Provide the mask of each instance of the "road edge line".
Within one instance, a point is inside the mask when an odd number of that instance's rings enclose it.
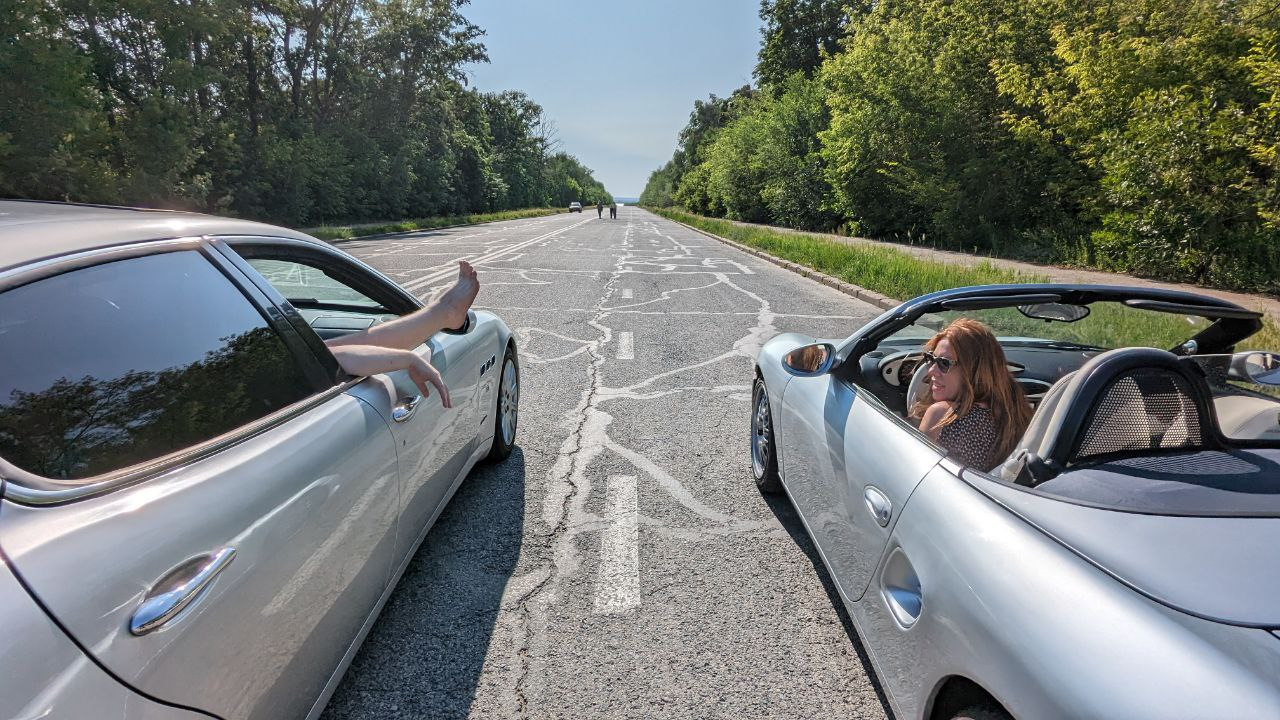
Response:
[[[762,259],[780,267],[824,285],[857,299],[887,310],[899,306],[901,302],[876,292],[847,282],[809,267],[773,255],[682,222],[658,215],[658,217]]]

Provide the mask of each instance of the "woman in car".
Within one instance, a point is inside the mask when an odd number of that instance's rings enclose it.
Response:
[[[992,332],[982,322],[961,317],[939,332],[925,344],[925,359],[930,365],[926,378],[928,384],[911,409],[911,417],[920,419],[920,430],[948,451],[949,456],[967,466],[986,471],[993,469],[1011,453],[1028,425],[1032,412],[1029,402],[1009,371],[1003,350]]]

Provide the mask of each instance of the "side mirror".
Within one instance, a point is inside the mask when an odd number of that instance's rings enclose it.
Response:
[[[1232,370],[1247,378],[1256,384],[1271,386],[1280,386],[1280,354],[1269,352],[1244,352],[1233,355]]]
[[[801,377],[810,377],[825,374],[831,369],[835,359],[835,349],[833,345],[826,343],[817,343],[800,347],[788,353],[783,359],[783,365],[790,374]]]

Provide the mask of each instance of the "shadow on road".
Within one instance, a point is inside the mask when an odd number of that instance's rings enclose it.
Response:
[[[525,457],[519,446],[504,463],[476,467],[451,500],[415,555],[322,717],[327,720],[358,718],[422,718],[445,719],[468,717],[495,628],[503,593],[517,562],[522,542],[525,505]]]
[[[851,641],[861,666],[870,680],[887,718],[894,718],[893,712],[867,653],[825,565],[816,550],[795,509],[785,493],[770,494],[760,493],[763,498],[783,527],[811,562],[820,581],[845,630]]]

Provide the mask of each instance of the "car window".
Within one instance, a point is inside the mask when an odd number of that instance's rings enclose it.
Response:
[[[351,306],[362,308],[379,309],[381,304],[357,290],[327,275],[320,268],[292,261],[263,258],[250,258],[246,260],[287,299],[297,307],[312,307],[328,305]]]
[[[307,397],[313,391],[297,361],[258,311],[237,288],[198,252],[184,251],[118,261],[59,275],[0,293],[0,456],[20,468],[45,477],[75,479],[90,477],[156,458],[211,439]]]

